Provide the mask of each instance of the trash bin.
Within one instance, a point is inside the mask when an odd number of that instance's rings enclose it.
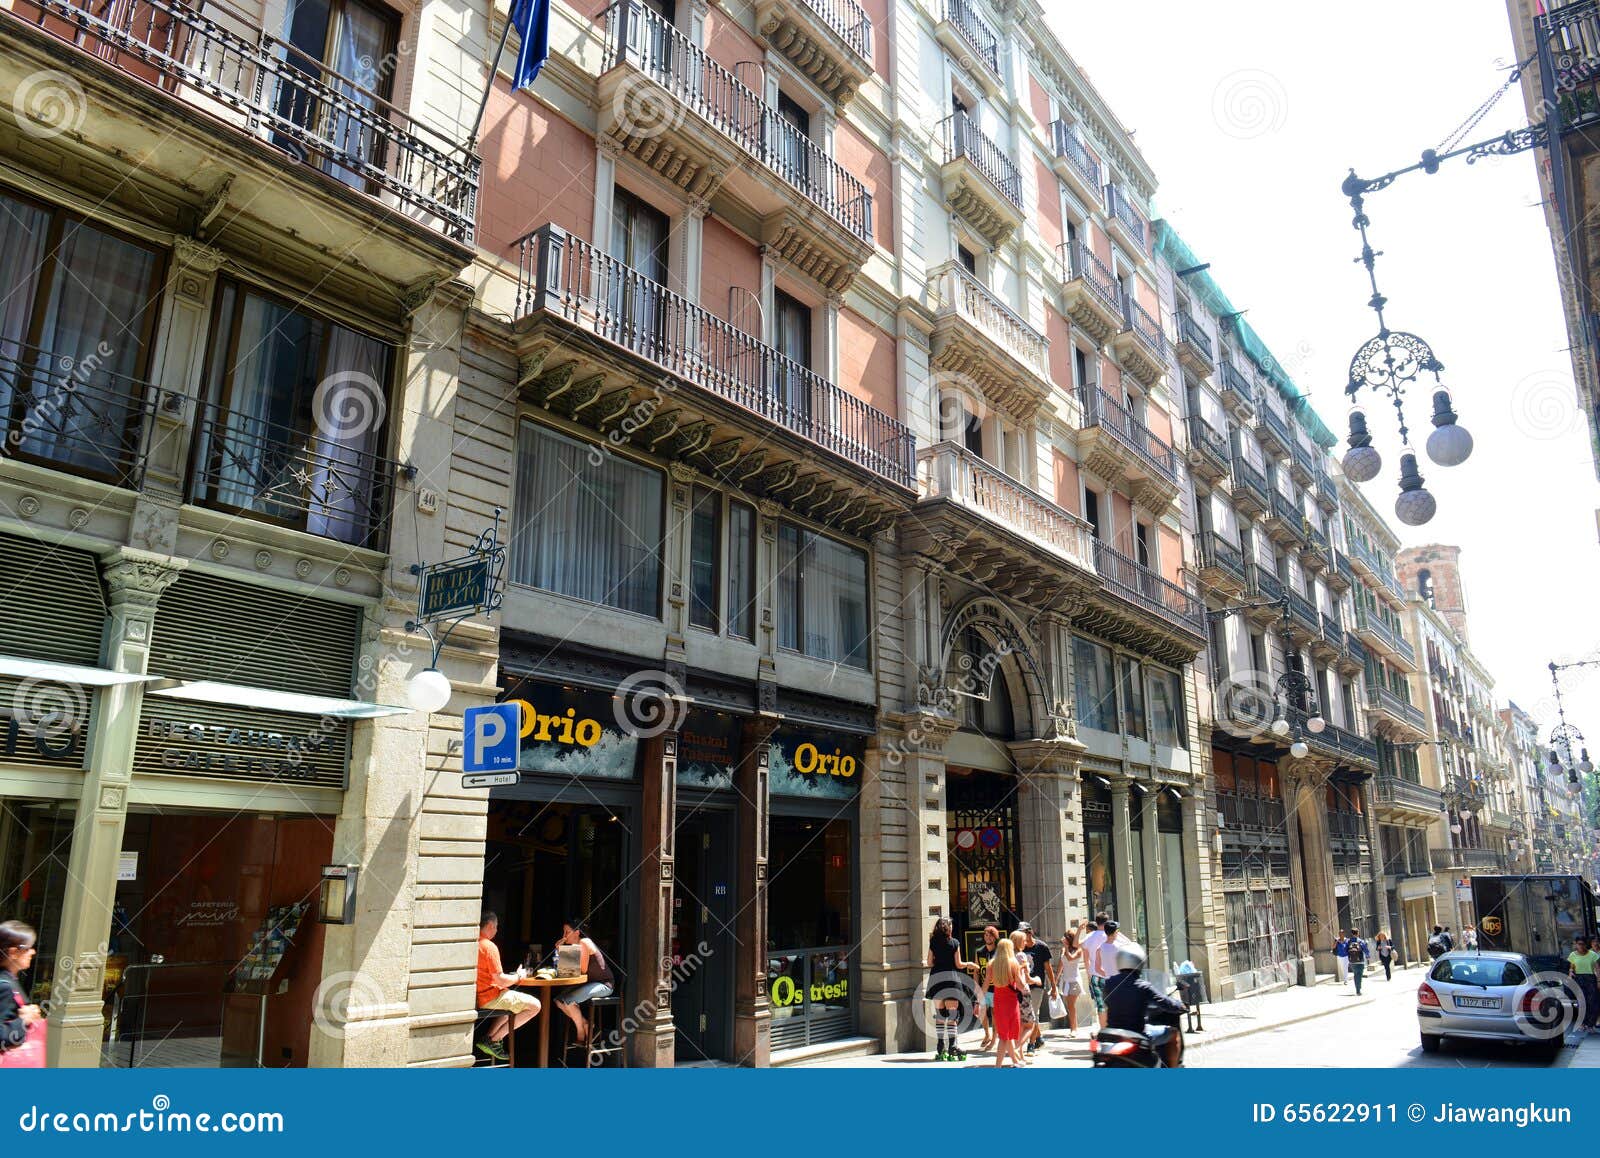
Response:
[[[1201,1004],[1207,1000],[1204,987],[1204,975],[1199,973],[1185,973],[1176,975],[1176,980],[1180,999],[1186,1006],[1192,1008]]]

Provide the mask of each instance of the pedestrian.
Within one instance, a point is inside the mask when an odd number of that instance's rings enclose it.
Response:
[[[927,996],[934,1005],[934,1020],[937,1042],[936,1061],[941,1062],[965,1060],[966,1055],[957,1048],[957,1035],[960,1023],[960,1010],[967,993],[959,944],[953,935],[953,925],[948,917],[939,917],[931,932],[927,957],[928,977]]]
[[[973,976],[977,991],[981,998],[977,1003],[977,1013],[984,1035],[980,1045],[980,1051],[994,1047],[995,1039],[992,1014],[993,1008],[993,990],[988,981],[988,966],[995,958],[999,936],[998,928],[991,924],[985,926],[982,932],[982,943],[976,952],[976,961],[968,965],[968,970]]]
[[[1346,942],[1346,956],[1356,995],[1360,996],[1362,992],[1362,985],[1368,958],[1368,945],[1357,930],[1351,929]]]
[[[1096,975],[1100,979],[1101,991],[1097,1004],[1100,1024],[1103,1029],[1108,1023],[1108,1008],[1106,1004],[1106,994],[1110,981],[1118,975],[1117,957],[1122,950],[1132,944],[1131,939],[1121,934],[1119,922],[1108,918],[1103,927],[1104,938],[1096,948],[1093,957]]]
[[[1449,926],[1445,926],[1443,930],[1443,938],[1446,951],[1452,951],[1455,943],[1455,939]]]
[[[36,953],[36,933],[31,927],[19,921],[0,922],[0,1068],[38,1068],[44,1066],[43,1013],[29,998],[19,979],[19,975],[30,968]]]
[[[1028,988],[1021,992],[1021,1003],[1019,1007],[1019,1016],[1021,1027],[1021,1036],[1019,1040],[1019,1055],[1024,1063],[1031,1065],[1033,1060],[1032,1038],[1037,1028],[1037,1015],[1033,999],[1034,993],[1042,987],[1042,982],[1034,976],[1032,958],[1027,950],[1027,935],[1019,928],[1010,934],[1016,960],[1021,969]]]
[[[1600,1017],[1600,986],[1597,982],[1596,965],[1600,960],[1600,952],[1596,952],[1587,938],[1581,936],[1574,938],[1574,949],[1568,956],[1569,974],[1578,986],[1583,999],[1582,1018],[1582,1029],[1586,1032],[1593,1031]]]
[[[1076,924],[1064,934],[1062,941],[1062,964],[1059,985],[1066,1007],[1070,1038],[1076,1039],[1078,1035],[1078,1003],[1083,991],[1080,979],[1080,971],[1084,955],[1078,941],[1080,929]]]
[[[1476,950],[1478,947],[1477,932],[1475,926],[1469,925],[1464,929],[1462,937],[1464,949],[1471,950]]]
[[[1106,1024],[1105,985],[1107,978],[1100,972],[1098,950],[1106,941],[1105,926],[1109,918],[1105,912],[1095,913],[1093,920],[1094,927],[1082,941],[1085,965],[1088,975],[1089,992],[1097,1014],[1099,1026],[1103,1028]]]
[[[1435,924],[1427,945],[1428,954],[1433,960],[1437,960],[1449,951],[1450,946],[1447,934],[1441,925]]]
[[[1337,980],[1341,986],[1347,981],[1349,965],[1348,954],[1348,940],[1345,933],[1341,931],[1334,945],[1334,952]]]
[[[988,970],[988,983],[994,994],[994,1023],[997,1040],[995,1063],[997,1068],[1003,1067],[1004,1061],[1008,1056],[1016,1068],[1023,1063],[1016,1047],[1021,1034],[1019,985],[1025,984],[1021,963],[1016,960],[1014,947],[1010,939],[1001,939],[997,946],[997,953]]]
[[[1375,948],[1376,955],[1384,970],[1386,982],[1392,980],[1392,966],[1395,953],[1395,947],[1387,932],[1383,931],[1379,933],[1376,939]]]
[[[1043,1024],[1049,1019],[1048,1010],[1049,998],[1057,994],[1057,981],[1053,965],[1053,957],[1047,941],[1036,936],[1030,922],[1020,922],[1017,929],[1025,934],[1025,953],[1029,959],[1030,973],[1036,983],[1031,992],[1034,1018],[1032,1036],[1026,1047],[1029,1053],[1036,1052],[1043,1044]]]

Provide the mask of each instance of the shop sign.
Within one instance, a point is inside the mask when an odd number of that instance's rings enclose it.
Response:
[[[427,568],[422,577],[418,616],[422,621],[476,611],[487,603],[490,587],[490,562],[488,558],[475,556]]]
[[[732,788],[741,744],[740,718],[729,714],[696,709],[688,712],[679,731],[677,781],[680,786],[708,790],[727,790]]]
[[[120,850],[117,877],[118,882],[127,882],[138,881],[138,850]]]
[[[520,771],[628,781],[636,776],[638,737],[623,731],[618,722],[611,693],[528,680],[518,684],[504,702],[521,706],[521,749],[518,766]]]
[[[277,782],[344,788],[347,774],[350,726],[348,721],[181,701],[158,704],[146,699],[135,750],[135,772],[259,782]]]
[[[775,731],[770,746],[770,773],[769,786],[771,794],[819,799],[850,800],[858,794],[863,772],[866,739],[860,735],[786,726]]]
[[[76,765],[81,763],[80,739],[82,730],[79,726],[54,726],[48,721],[31,722],[26,725],[14,714],[6,720],[0,732],[0,757],[6,762],[33,763],[67,763]]]
[[[844,1002],[848,997],[848,977],[841,977],[835,982],[818,981],[812,983],[808,994],[804,985],[788,975],[781,975],[774,979],[769,989],[769,1002],[774,1009],[783,1009],[805,1005],[808,997],[811,1003],[818,1004],[825,1002]]]

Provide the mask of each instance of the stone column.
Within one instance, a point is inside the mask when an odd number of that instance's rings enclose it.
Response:
[[[1338,925],[1330,841],[1326,817],[1326,769],[1311,762],[1290,760],[1281,763],[1286,815],[1290,817],[1290,863],[1298,868],[1295,882],[1299,888],[1310,959],[1304,963],[1320,973],[1329,974],[1335,972],[1333,946]]]
[[[1080,746],[1068,741],[1031,741],[1008,744],[1020,776],[1017,798],[1021,901],[1026,919],[1034,926],[1037,935],[1055,945],[1071,917],[1082,914],[1084,899],[1079,867],[1082,851],[1082,825],[1073,806],[1076,800]]]
[[[631,966],[635,1009],[629,1013],[635,1023],[630,1040],[632,1065],[671,1068],[675,1059],[675,1030],[670,1002],[674,983],[671,960],[672,910],[674,888],[677,732],[642,740],[642,801],[639,820],[639,934]]]
[[[104,972],[143,692],[138,682],[100,688],[92,721],[73,720],[88,733],[87,760],[68,861],[68,881],[57,948],[58,961],[49,1017],[48,1053],[52,1066],[97,1068],[101,1061]],[[182,563],[134,549],[121,548],[101,560],[110,606],[102,660],[109,670],[139,675],[146,673],[158,597],[181,573]]]
[[[1157,820],[1157,802],[1153,793],[1146,796],[1144,822],[1140,833],[1145,868],[1144,895],[1148,927],[1148,938],[1146,948],[1149,968],[1165,971],[1169,966],[1168,947],[1164,921],[1163,890],[1163,876],[1165,868],[1161,860],[1161,843]]]
[[[1137,904],[1133,882],[1132,859],[1135,854],[1131,833],[1130,780],[1125,776],[1118,775],[1111,778],[1112,809],[1112,835],[1116,893],[1116,918],[1130,939],[1136,935]]]
[[[770,1013],[767,982],[767,890],[769,814],[769,741],[779,722],[777,714],[765,713],[745,721],[742,731],[741,755],[735,774],[734,788],[738,796],[737,894],[734,1026],[734,1054],[744,1066],[763,1067],[770,1065]]]

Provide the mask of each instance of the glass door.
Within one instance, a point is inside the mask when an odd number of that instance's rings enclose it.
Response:
[[[618,187],[614,192],[611,236],[609,240],[610,269],[603,278],[604,299],[609,313],[609,324],[601,327],[606,336],[651,361],[664,362],[668,353],[663,339],[668,301],[664,288],[667,280],[669,220],[665,214]]]
[[[734,923],[732,814],[702,808],[691,814],[679,814],[676,835],[676,856],[671,953],[674,967],[673,1018],[677,1033],[676,1059],[679,1064],[729,1059],[732,1051],[733,996],[731,978],[735,952]]]
[[[353,188],[367,189],[368,166],[381,171],[384,163],[382,132],[391,72],[385,66],[394,53],[397,34],[395,17],[385,10],[354,0],[290,0],[286,17],[284,54],[291,73],[279,81],[276,105],[278,115],[305,130],[305,135],[275,134],[275,144],[290,149]],[[327,155],[320,155],[319,144],[329,149]]]

